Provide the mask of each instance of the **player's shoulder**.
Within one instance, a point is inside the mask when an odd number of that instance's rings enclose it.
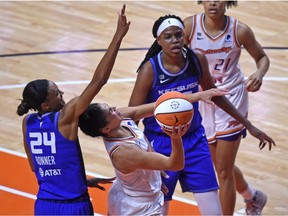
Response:
[[[189,16],[185,18],[184,17],[183,23],[184,21],[185,28],[191,26],[192,25],[194,21],[194,17],[195,17],[199,14],[195,14],[190,16]]]
[[[238,21],[237,28],[237,37],[241,45],[242,43],[243,45],[244,41],[249,40],[254,40],[254,34],[252,30],[249,26],[249,25],[246,24],[240,21]]]
[[[144,76],[143,75],[147,76],[149,75],[153,75],[153,66],[151,62],[152,61],[154,62],[157,63],[157,58],[152,58],[154,57],[150,58],[151,59],[153,60],[150,60],[149,60],[142,65],[138,72],[139,75],[142,76],[140,75]],[[155,61],[156,59],[156,62]]]
[[[184,24],[187,23],[191,22],[190,23],[194,20],[193,19],[194,15],[190,15],[192,16],[189,16],[183,19]]]
[[[237,27],[237,31],[241,30],[242,31],[246,31],[251,29],[247,24],[243,22],[238,20]]]

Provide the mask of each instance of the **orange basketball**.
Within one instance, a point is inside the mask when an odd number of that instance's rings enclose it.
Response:
[[[192,119],[194,114],[193,106],[186,95],[182,93],[178,92],[167,92],[159,97],[156,102],[154,108],[154,116],[158,124],[165,129],[171,131],[173,126],[184,125],[191,122]]]

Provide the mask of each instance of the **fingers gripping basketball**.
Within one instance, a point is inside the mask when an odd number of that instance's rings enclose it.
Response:
[[[160,126],[167,130],[172,130],[172,126],[184,125],[191,122],[192,119],[194,114],[193,106],[186,95],[182,93],[178,92],[168,92],[159,97],[155,104],[154,109],[154,115],[157,122]]]

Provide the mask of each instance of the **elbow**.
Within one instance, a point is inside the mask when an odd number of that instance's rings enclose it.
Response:
[[[107,84],[108,80],[108,78],[101,78],[103,79],[99,79],[98,84],[98,85],[103,87],[103,86]]]
[[[93,82],[94,81],[91,82],[93,86],[98,87],[95,89],[100,88],[101,89],[106,83],[107,85],[108,79],[107,77],[107,79],[103,78],[100,78],[98,79]]]
[[[259,68],[261,68],[266,70],[267,71],[269,69],[270,65],[270,61],[269,57],[265,54],[263,55],[259,58],[260,59],[255,60],[256,64],[259,70]]]
[[[178,170],[180,170],[184,169],[185,165],[184,160],[183,163],[180,164],[178,168]]]

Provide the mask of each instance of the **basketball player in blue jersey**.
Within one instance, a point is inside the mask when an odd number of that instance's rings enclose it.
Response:
[[[184,93],[195,93],[199,91],[199,83],[204,91],[215,87],[209,71],[206,57],[199,51],[194,52],[184,45],[184,27],[183,22],[179,17],[172,15],[167,15],[158,19],[154,24],[152,31],[155,41],[148,51],[145,58],[138,68],[138,73],[136,82],[130,99],[129,106],[135,106],[156,101],[159,96],[165,92],[170,91],[178,91]],[[167,171],[169,178],[161,178],[170,191],[165,197],[165,202],[162,214],[167,216],[169,203],[172,198],[177,182],[179,181],[183,192],[193,192],[202,215],[221,215],[222,211],[218,194],[218,186],[204,128],[201,123],[202,118],[198,110],[198,102],[193,102],[194,115],[191,126],[183,137],[182,136],[185,154],[185,168],[177,172]],[[255,127],[228,101],[226,97],[222,96],[213,98],[213,102],[231,115],[245,126],[253,136],[259,139],[261,149],[268,143],[270,149],[274,143],[273,139]],[[154,118],[146,118],[142,121],[145,127],[144,132],[148,139],[153,145],[155,151],[165,155],[171,154],[171,149],[168,136],[162,132]]]
[[[95,96],[106,83],[109,77],[115,61],[121,43],[129,28],[130,22],[127,22],[125,14],[125,4],[119,13],[117,29],[109,46],[107,51],[95,71],[92,79],[80,96],[72,99],[66,105],[63,97],[63,93],[54,82],[44,79],[40,79],[29,82],[24,89],[21,102],[17,109],[17,113],[20,117],[31,110],[38,111],[23,118],[23,142],[30,166],[37,178],[39,187],[35,204],[34,211],[34,215],[94,215],[93,207],[88,194],[87,186],[102,188],[98,184],[100,179],[92,179],[87,182],[81,150],[78,139],[78,118],[87,108]],[[113,179],[107,179],[108,182]]]
[[[248,116],[248,91],[254,92],[259,90],[262,84],[263,78],[269,67],[269,60],[262,47],[256,40],[253,32],[248,26],[232,17],[225,15],[226,8],[237,6],[237,1],[198,1],[198,4],[202,4],[204,8],[204,13],[188,17],[184,20],[185,28],[185,43],[193,49],[201,51],[207,58],[211,75],[216,86],[222,89],[229,89],[233,94],[226,97],[243,116]],[[240,142],[246,131],[245,126],[220,108],[211,106],[200,102],[200,112],[203,117],[203,126],[204,126],[214,164],[217,172],[220,186],[220,199],[224,215],[232,215],[234,211],[236,198],[236,189],[243,197],[246,203],[246,215],[261,215],[262,210],[266,203],[267,198],[265,194],[258,190],[253,189],[245,180],[241,171],[234,163]],[[245,82],[244,75],[238,63],[241,55],[241,47],[244,47],[254,60],[258,70],[247,78]]]
[[[108,195],[108,215],[161,215],[162,206],[164,201],[163,192],[161,190],[161,179],[160,170],[179,170],[184,168],[184,154],[183,145],[181,137],[188,129],[190,125],[184,125],[178,129],[176,128],[171,132],[162,130],[169,138],[169,145],[172,146],[171,154],[167,156],[154,152],[151,145],[135,122],[144,117],[153,116],[154,103],[146,104],[135,107],[129,107],[116,109],[104,103],[96,103],[90,105],[86,111],[79,117],[79,127],[85,134],[94,137],[102,136],[106,149],[114,168],[116,176],[116,180],[110,189]],[[230,92],[211,89],[210,90],[187,95],[190,101],[193,102],[200,99],[211,104],[210,98],[219,95],[225,95]]]

